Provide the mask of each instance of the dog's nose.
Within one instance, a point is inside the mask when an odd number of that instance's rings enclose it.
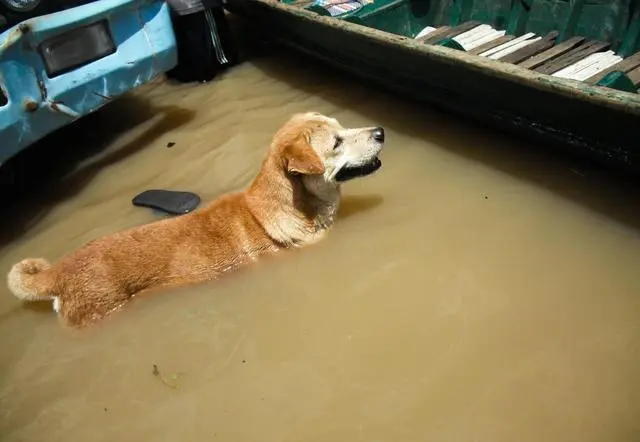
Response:
[[[385,140],[385,135],[384,130],[382,127],[378,127],[372,130],[372,137],[375,141],[382,142]]]

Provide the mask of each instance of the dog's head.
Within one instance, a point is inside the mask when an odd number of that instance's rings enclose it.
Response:
[[[315,112],[295,114],[274,136],[274,144],[280,150],[279,155],[283,161],[286,172],[293,175],[303,175],[305,182],[311,183],[310,177],[317,183],[318,178],[328,184],[336,184],[374,173],[382,166],[378,157],[384,145],[384,129],[380,127],[344,128],[337,120]]]

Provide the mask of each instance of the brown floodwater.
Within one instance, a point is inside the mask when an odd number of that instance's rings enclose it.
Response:
[[[25,186],[4,187],[0,271],[24,257],[41,256],[52,260],[98,236],[157,219],[161,215],[131,205],[133,196],[152,187],[196,191],[205,203],[226,192],[243,188],[253,179],[273,132],[294,112],[314,110],[336,117],[346,126],[382,125],[388,137],[378,174],[345,184],[343,208],[334,230],[323,243],[261,262],[210,284],[141,297],[94,328],[76,332],[60,326],[49,305],[22,305],[2,284],[0,295],[0,439],[4,441],[304,441],[308,442],[361,441],[614,442],[640,439],[640,192],[637,184],[545,150],[541,144],[524,142],[399,98],[293,54],[271,50],[262,52],[208,84],[178,85],[157,81],[121,99],[34,148],[14,177],[31,171]]]

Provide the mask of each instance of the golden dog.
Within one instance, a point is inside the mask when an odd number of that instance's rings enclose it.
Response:
[[[294,115],[275,135],[257,177],[245,191],[221,197],[206,207],[186,215],[154,222],[94,240],[66,256],[53,266],[42,258],[26,259],[14,265],[8,275],[8,285],[14,296],[27,301],[53,300],[53,308],[69,326],[82,326],[103,317],[122,306],[136,294],[151,289],[199,283],[215,279],[225,273],[281,249],[305,246],[321,240],[332,226],[340,201],[340,184],[350,179],[371,174],[380,168],[379,154],[384,144],[384,130],[380,127],[345,129],[334,119],[314,112]]]

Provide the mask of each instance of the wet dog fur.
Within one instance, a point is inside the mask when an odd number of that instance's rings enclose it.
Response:
[[[337,120],[314,112],[295,115],[276,133],[256,178],[245,191],[222,196],[204,208],[182,216],[161,220],[96,239],[67,255],[54,265],[41,258],[26,259],[14,265],[8,275],[8,287],[15,296],[24,301],[52,301],[54,309],[68,326],[82,326],[94,322],[126,304],[133,296],[151,289],[180,286],[213,280],[225,273],[283,249],[309,245],[321,240],[332,227],[340,202],[341,182],[373,173],[381,166],[378,156],[384,144],[384,132],[381,127],[344,129]]]

